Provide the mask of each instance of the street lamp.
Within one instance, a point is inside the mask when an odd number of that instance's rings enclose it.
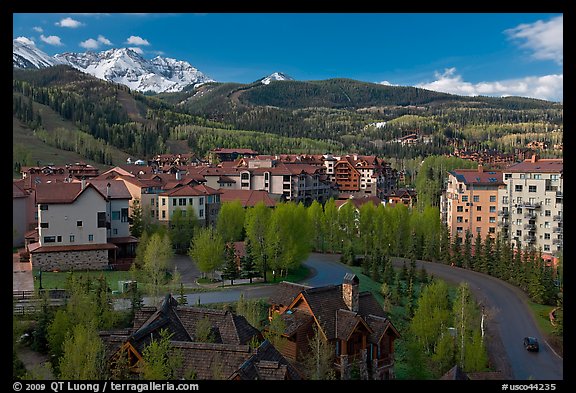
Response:
[[[39,282],[39,290],[43,290],[42,283],[42,270],[40,269],[38,274]]]

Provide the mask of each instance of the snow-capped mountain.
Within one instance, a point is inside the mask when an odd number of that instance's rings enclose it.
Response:
[[[26,43],[17,39],[13,39],[13,67],[18,68],[45,68],[62,63],[59,60],[47,54],[31,44]]]
[[[295,80],[291,77],[283,73],[278,72],[274,72],[274,73],[266,77],[261,80],[261,83],[267,85],[272,81],[291,81]]]
[[[150,60],[144,58],[134,51],[128,48],[112,49],[100,52],[73,53],[68,52],[56,55],[52,57],[33,46],[14,39],[13,44],[13,66],[19,68],[43,68],[58,64],[67,64],[79,70],[104,80],[125,85],[134,90],[143,92],[152,91],[157,93],[166,92],[178,92],[190,85],[198,86],[205,83],[214,81],[195,68],[187,62],[158,56]]]
[[[126,48],[106,50],[98,53],[93,52],[79,53],[66,53],[55,55],[55,57],[80,70],[101,79],[125,85],[134,90],[143,92],[148,91],[159,92],[177,92],[189,85],[197,85],[214,81],[186,62],[158,56],[150,60],[145,59],[133,50]]]

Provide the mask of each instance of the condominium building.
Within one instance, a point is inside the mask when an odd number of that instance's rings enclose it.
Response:
[[[446,191],[441,198],[441,209],[442,221],[448,226],[451,237],[462,244],[464,240],[468,229],[474,237],[480,235],[483,241],[488,235],[492,238],[496,238],[498,223],[498,194],[505,186],[502,171],[486,170],[480,164],[477,169],[461,169],[449,171]]]
[[[563,247],[563,159],[541,159],[533,154],[532,158],[513,165],[503,170],[503,179],[506,186],[498,191],[500,225],[504,234],[509,238],[515,247],[530,248],[542,251],[544,257],[555,261],[562,251]]]

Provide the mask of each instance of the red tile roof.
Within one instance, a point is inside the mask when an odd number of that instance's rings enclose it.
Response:
[[[240,201],[243,207],[254,207],[258,202],[262,202],[268,207],[274,207],[276,203],[270,196],[268,192],[263,190],[232,190],[221,188],[219,190],[221,193],[221,203],[236,201]]]
[[[73,182],[71,183],[58,183],[38,184],[36,188],[36,203],[47,204],[67,204],[72,203],[84,192],[91,189],[94,190],[105,199],[105,195],[91,183],[87,182],[83,191],[81,182]]]

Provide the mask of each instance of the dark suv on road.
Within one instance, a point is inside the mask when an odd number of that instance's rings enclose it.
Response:
[[[539,345],[538,340],[534,337],[525,337],[523,341],[524,346],[526,350],[533,352],[538,352],[539,350]]]

